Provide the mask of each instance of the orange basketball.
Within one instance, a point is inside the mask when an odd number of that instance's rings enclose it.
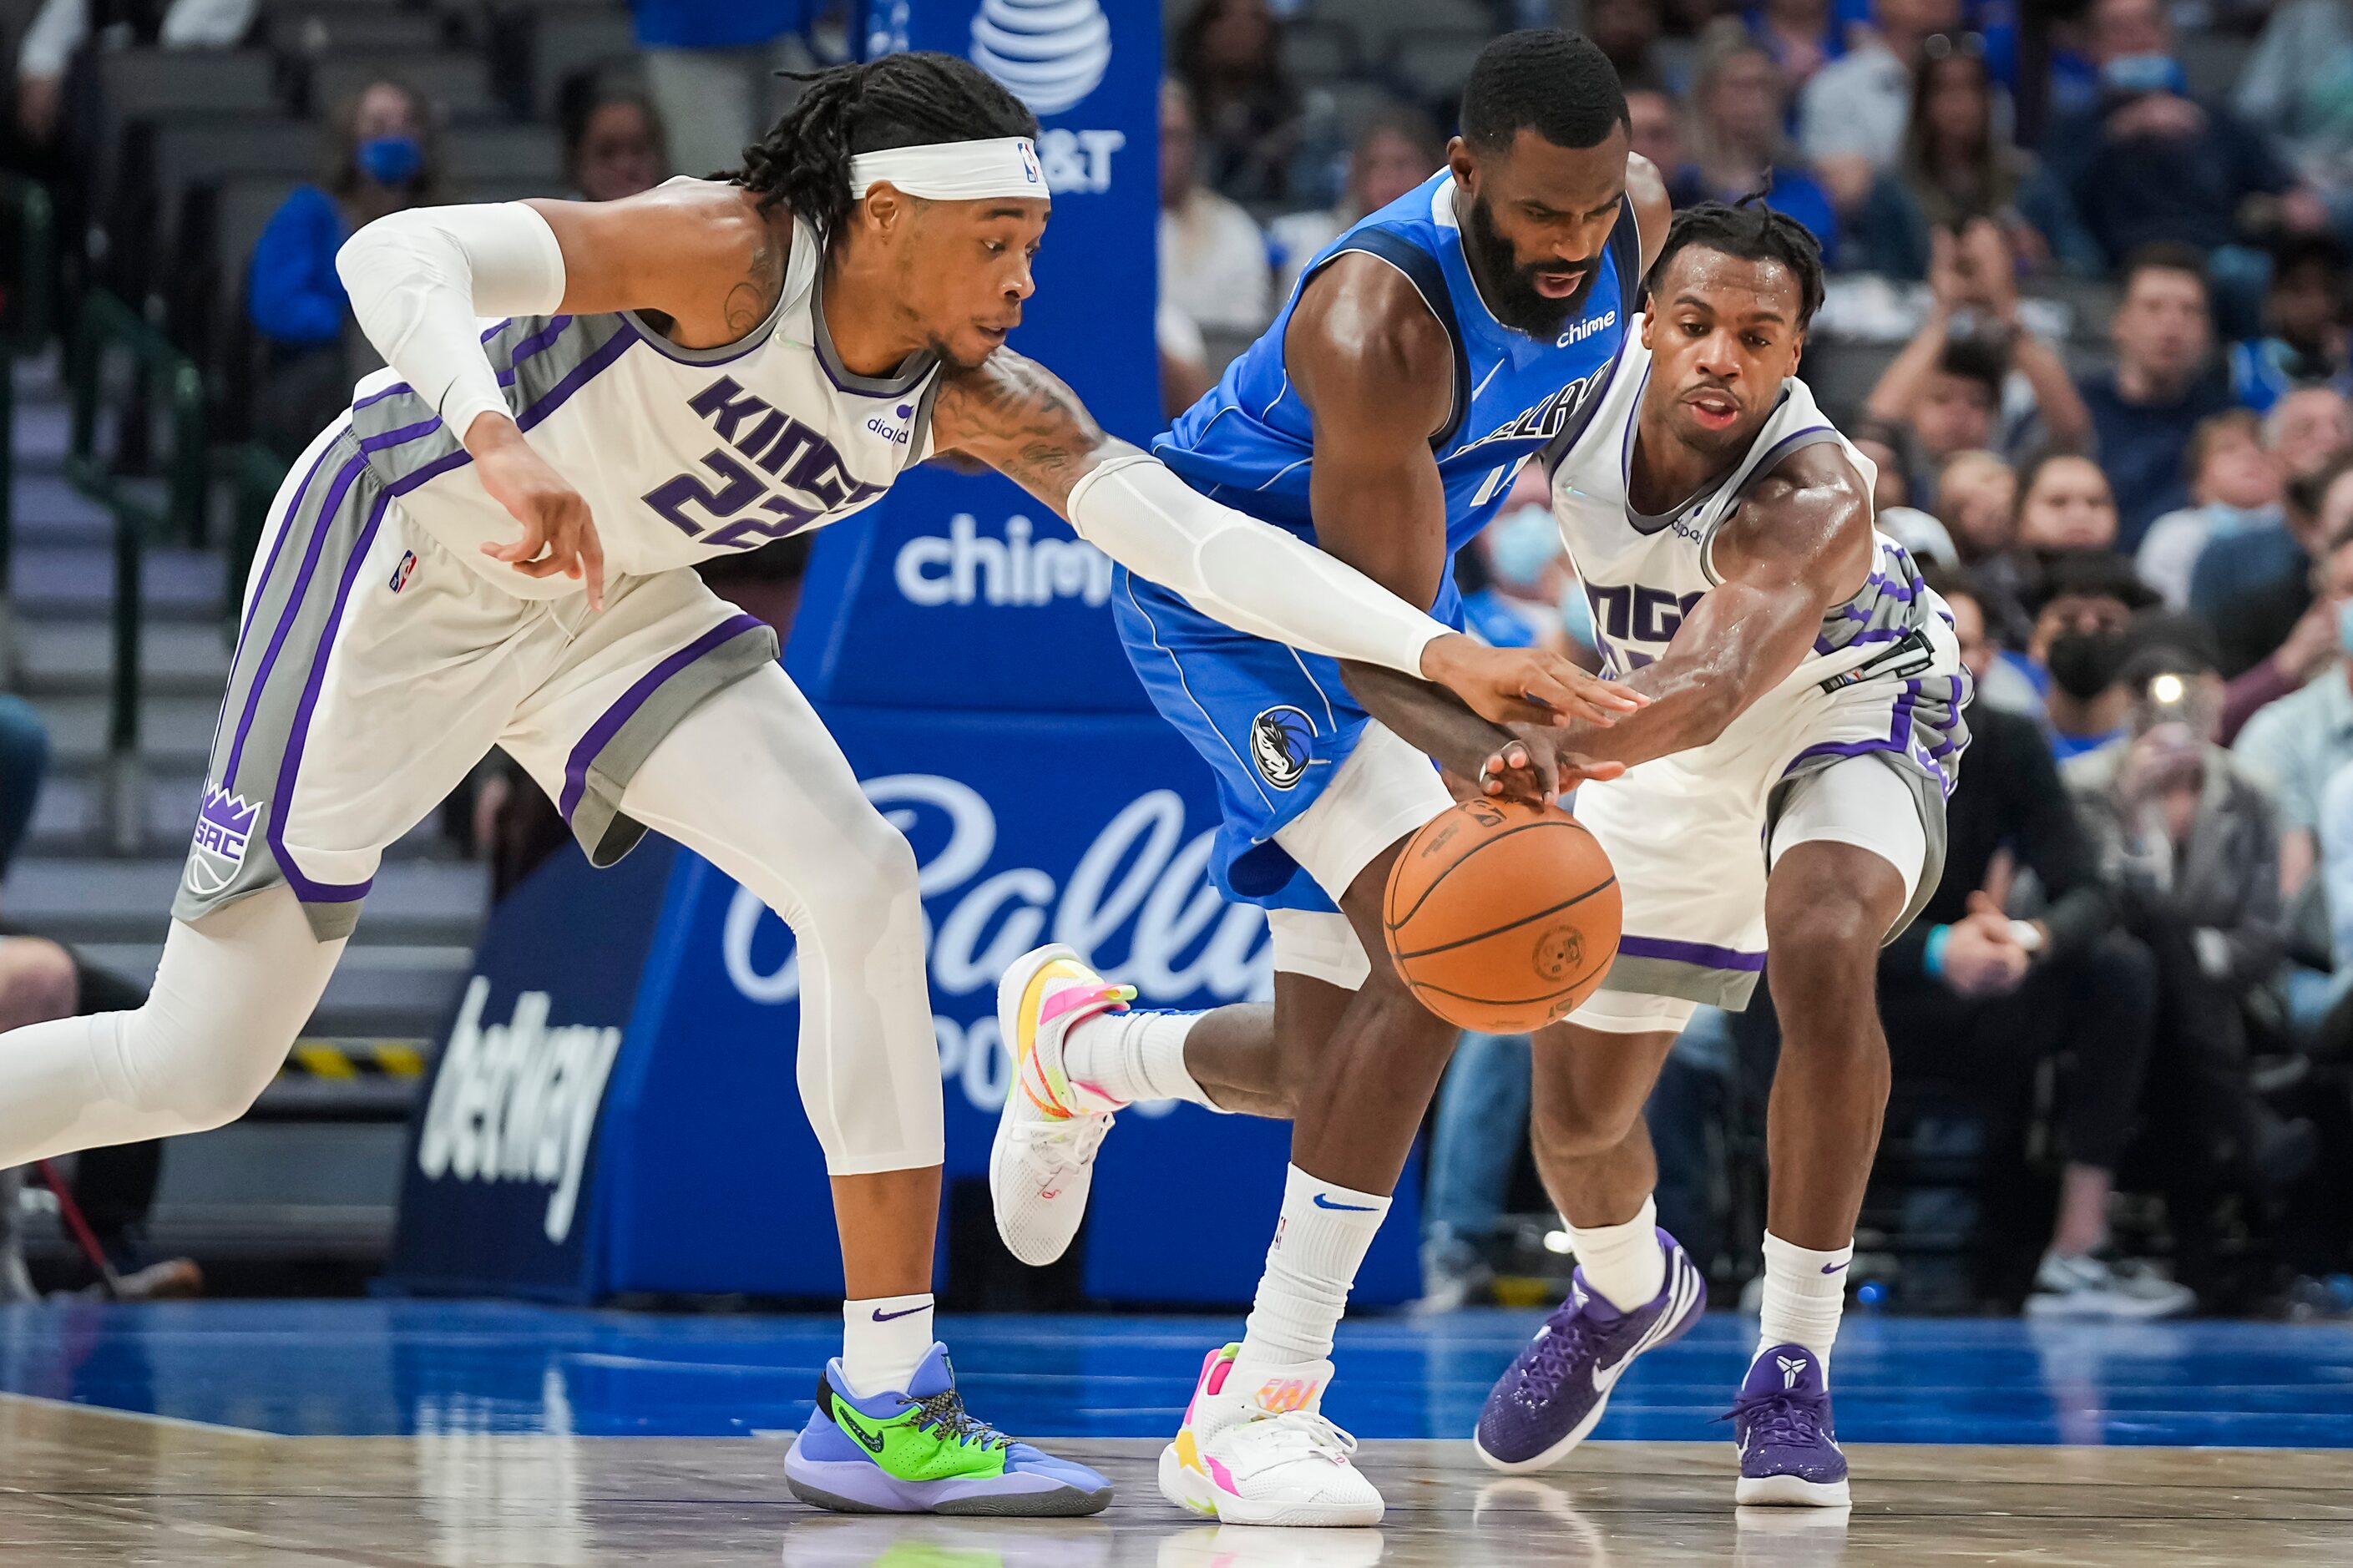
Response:
[[[1402,849],[1386,885],[1384,921],[1389,954],[1416,996],[1436,1015],[1466,1028],[1498,1034],[1524,1033],[1566,1016],[1599,986],[1616,955],[1621,929],[1621,896],[1608,856],[1589,831],[1564,811],[1514,802],[1481,799],[1461,802],[1424,826]]]

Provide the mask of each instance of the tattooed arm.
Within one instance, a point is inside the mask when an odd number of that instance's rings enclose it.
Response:
[[[1307,651],[1419,675],[1455,691],[1477,711],[1498,721],[1561,722],[1573,716],[1601,723],[1633,700],[1556,657],[1534,650],[1488,648],[1435,621],[1344,563],[1282,529],[1207,500],[1144,451],[1105,435],[1066,385],[1037,363],[1001,349],[979,367],[950,376],[934,405],[932,430],[936,451],[957,451],[996,468],[1069,520],[1076,532],[1134,573],[1181,595],[1204,613],[1243,631]]]

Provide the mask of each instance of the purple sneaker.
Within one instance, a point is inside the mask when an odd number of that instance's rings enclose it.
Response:
[[[828,1363],[818,1385],[815,1410],[786,1459],[786,1483],[797,1499],[815,1507],[848,1512],[1060,1517],[1095,1514],[1110,1501],[1111,1484],[1097,1473],[1004,1436],[965,1413],[944,1346],[935,1343],[903,1391],[851,1398],[838,1359]]]
[[[1841,1507],[1850,1504],[1847,1460],[1835,1441],[1831,1401],[1818,1355],[1799,1345],[1784,1344],[1761,1352],[1750,1367],[1732,1412],[1741,1474],[1736,1490],[1736,1504]]]
[[[1473,1438],[1479,1456],[1492,1468],[1509,1474],[1534,1471],[1556,1466],[1599,1421],[1613,1384],[1639,1354],[1678,1339],[1699,1321],[1704,1310],[1705,1283],[1681,1247],[1665,1230],[1656,1232],[1666,1259],[1666,1280],[1658,1297],[1639,1309],[1620,1313],[1587,1288],[1581,1268],[1573,1278],[1570,1298],[1556,1310],[1493,1387],[1485,1404]]]

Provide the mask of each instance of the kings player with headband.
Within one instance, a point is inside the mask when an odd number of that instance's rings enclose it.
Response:
[[[1487,774],[1489,791],[1546,800],[1576,785],[1576,812],[1609,854],[1624,896],[1623,940],[1599,993],[1535,1040],[1533,1136],[1540,1173],[1567,1224],[1578,1267],[1572,1290],[1493,1389],[1475,1434],[1483,1458],[1512,1473],[1556,1466],[1599,1421],[1611,1387],[1638,1355],[1683,1333],[1702,1312],[1704,1281],[1672,1237],[1655,1227],[1654,1163],[1641,1112],[1664,1058],[1698,1004],[1743,1008],[1765,968],[1784,1037],[1767,1121],[1768,1202],[1760,1342],[1734,1405],[1740,1504],[1845,1505],[1848,1465],[1835,1440],[1828,1377],[1860,1205],[1875,1151],[1890,1073],[1873,993],[1878,951],[1915,917],[1942,875],[1946,800],[1965,747],[1968,680],[1949,616],[1904,550],[1873,523],[1873,466],[1825,420],[1796,371],[1824,286],[1816,242],[1797,221],[1755,202],[1682,211],[1649,278],[1649,310],[1589,426],[1546,455],[1562,538],[1590,598],[1605,660],[1651,701],[1621,722],[1512,738],[1410,677],[1350,667],[1350,680],[1373,711],[1449,766]]]
[[[388,363],[299,459],[274,503],[250,581],[196,833],[151,998],[138,1010],[36,1024],[0,1038],[0,1168],[87,1147],[202,1131],[239,1116],[273,1076],[338,963],[384,849],[431,810],[498,744],[555,799],[593,861],[610,864],[650,828],[685,844],[759,896],[797,931],[803,974],[799,1088],[828,1167],[848,1286],[844,1343],[786,1466],[793,1489],[813,1503],[869,1510],[1072,1514],[1105,1506],[1103,1478],[1004,1437],[965,1414],[931,1317],[944,1120],[914,860],[779,665],[774,632],[712,595],[692,565],[842,519],[875,500],[908,464],[951,450],[999,468],[1117,560],[1246,631],[1440,679],[1496,718],[1577,713],[1588,678],[1547,658],[1481,648],[1306,542],[1199,496],[1153,458],[1106,437],[1059,380],[1001,346],[1018,324],[1049,208],[1029,111],[974,66],[943,54],[903,54],[819,74],[737,174],[597,205],[552,201],[410,210],[362,229],[338,258],[357,319]]]
[[[1381,952],[1380,894],[1399,846],[1451,801],[1430,761],[1359,707],[1324,650],[1218,620],[1142,567],[1115,578],[1113,609],[1133,664],[1155,703],[1217,773],[1223,820],[1211,868],[1223,893],[1269,910],[1275,1000],[1193,1015],[1131,1013],[1127,996],[1060,946],[1026,954],[1000,981],[999,1026],[1017,1070],[991,1163],[999,1231],[1017,1256],[1037,1264],[1060,1255],[1079,1226],[1099,1143],[1124,1103],[1166,1098],[1297,1119],[1282,1215],[1243,1342],[1208,1353],[1184,1424],[1160,1462],[1161,1489],[1173,1501],[1231,1522],[1308,1525],[1370,1524],[1383,1500],[1348,1459],[1354,1442],[1321,1413],[1336,1323],[1457,1033],[1411,998]],[[1521,465],[1590,416],[1626,333],[1646,250],[1664,237],[1668,205],[1655,170],[1629,153],[1623,93],[1605,56],[1583,37],[1544,28],[1499,37],[1475,61],[1444,170],[1351,229],[1312,261],[1276,322],[1154,448],[1196,494],[1269,520],[1451,623],[1461,615],[1451,557],[1498,509]],[[1580,708],[1584,721],[1602,724],[1640,700],[1603,685]]]

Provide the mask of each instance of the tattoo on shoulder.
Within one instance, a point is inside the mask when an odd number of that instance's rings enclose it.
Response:
[[[746,276],[731,289],[723,303],[723,318],[729,330],[739,336],[754,331],[776,307],[783,287],[787,244],[772,223],[763,222]]]

